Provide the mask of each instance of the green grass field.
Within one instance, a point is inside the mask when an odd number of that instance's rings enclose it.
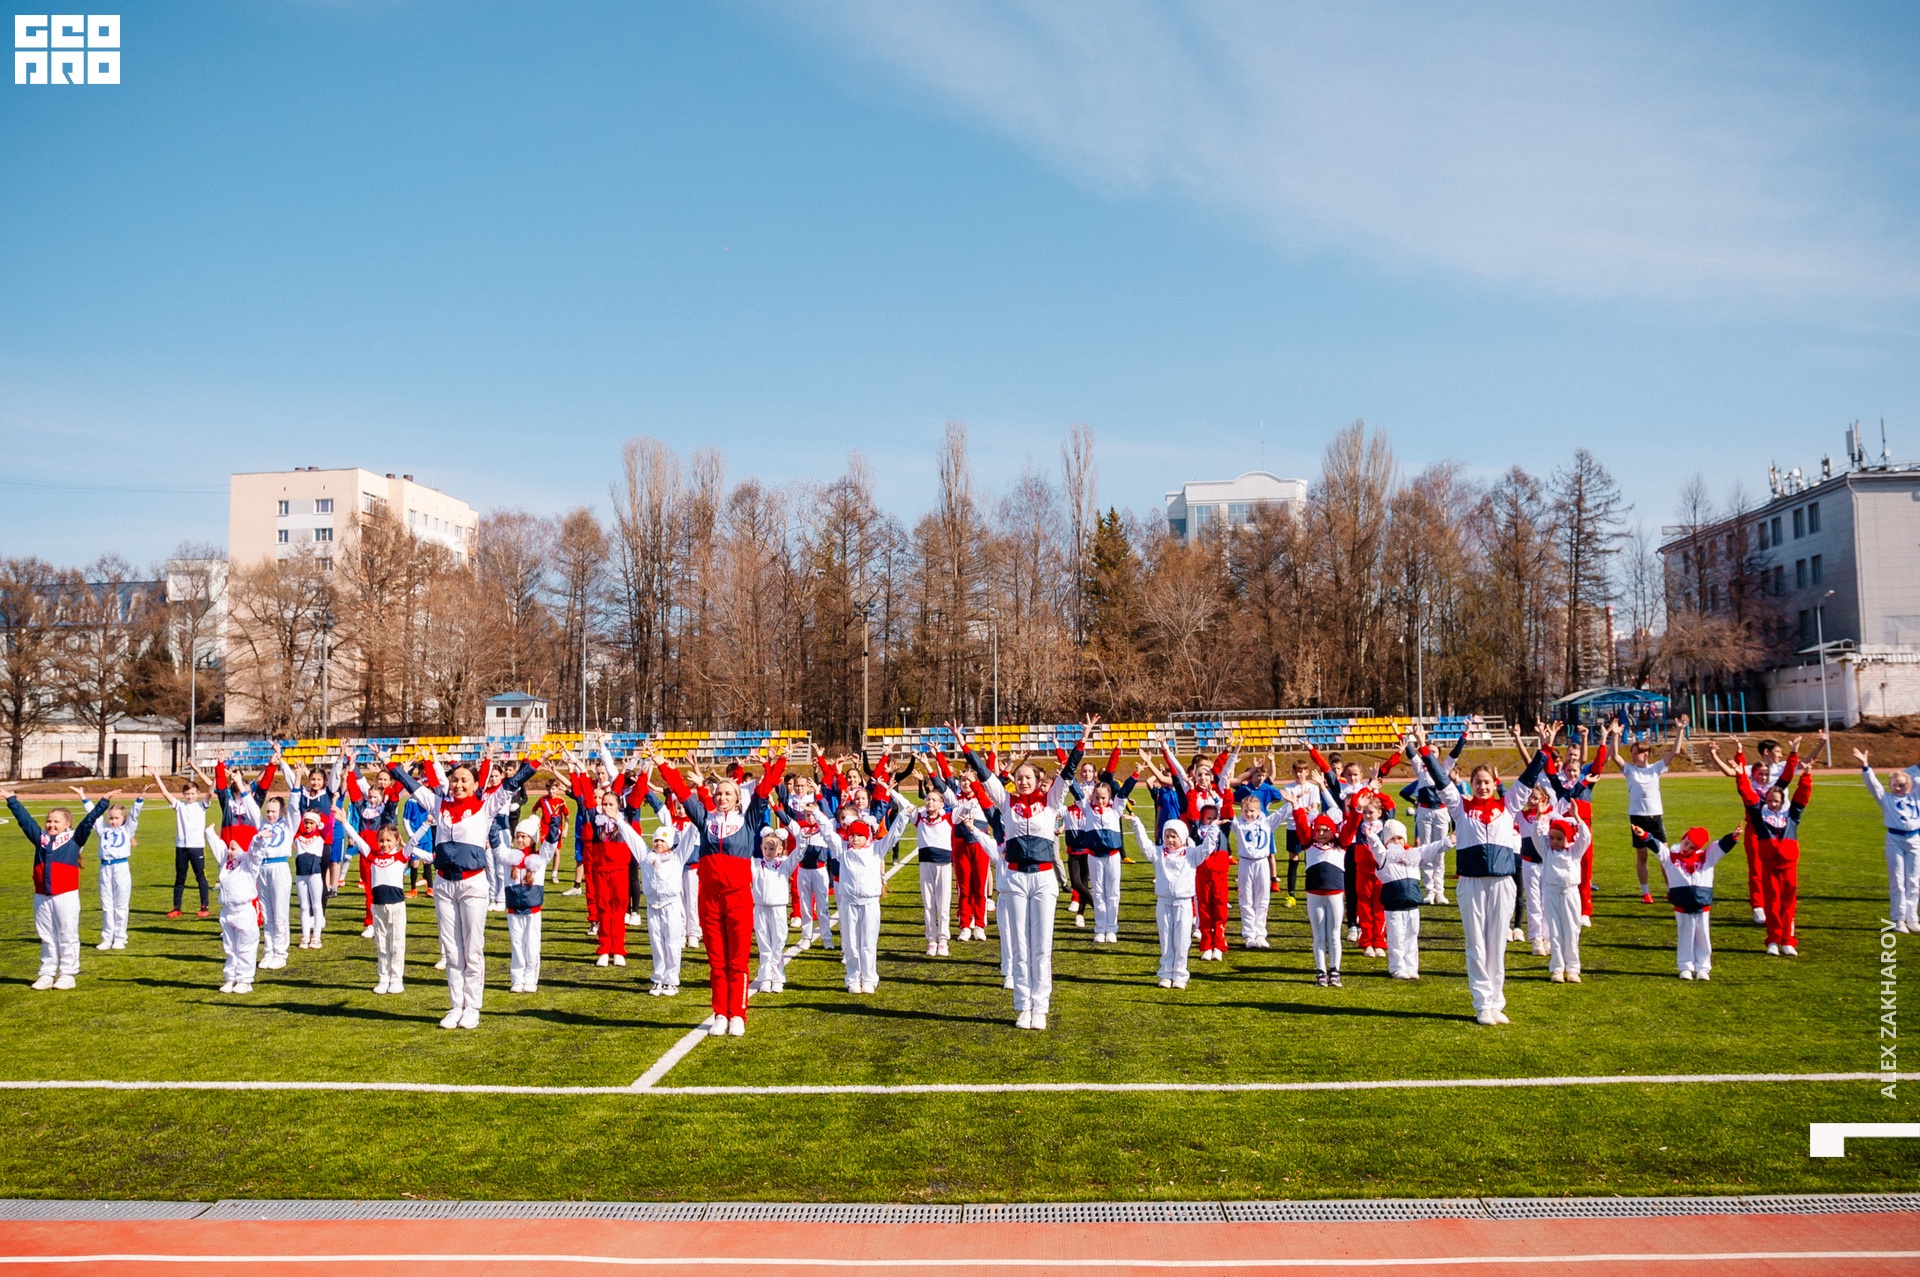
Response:
[[[944,1201],[1881,1190],[1914,1186],[1920,1151],[1912,1141],[1856,1141],[1839,1162],[1807,1158],[1808,1121],[1915,1121],[1915,1104],[1858,1083],[1292,1093],[1032,1093],[896,1096],[469,1096],[310,1092],[0,1091],[0,1113],[18,1141],[0,1152],[0,1195],[189,1198],[232,1196]],[[1822,776],[1806,825],[1798,960],[1768,959],[1744,906],[1744,859],[1737,851],[1721,868],[1712,984],[1675,978],[1671,910],[1638,902],[1618,777],[1600,786],[1597,923],[1584,940],[1584,985],[1550,985],[1544,959],[1509,948],[1509,1027],[1488,1029],[1471,1021],[1456,913],[1424,910],[1420,983],[1388,980],[1383,963],[1348,950],[1345,990],[1314,987],[1304,908],[1273,907],[1273,949],[1200,964],[1187,991],[1156,988],[1150,867],[1127,865],[1120,945],[1094,947],[1061,908],[1051,1029],[1016,1033],[994,941],[954,946],[951,959],[924,957],[913,868],[900,874],[885,911],[877,995],[847,996],[836,958],[817,949],[792,961],[786,993],[756,998],[748,1037],[703,1042],[664,1079],[667,1085],[1012,1081],[1220,1082],[1690,1073],[1855,1072],[1879,1067],[1879,924],[1887,908],[1877,814],[1854,775]],[[216,921],[162,917],[170,904],[172,815],[159,806],[142,821],[129,949],[100,954],[93,855],[84,874],[82,981],[73,993],[30,991],[39,954],[31,923],[28,847],[11,824],[0,831],[0,1070],[4,1079],[361,1079],[627,1086],[706,1015],[704,961],[690,955],[679,999],[648,998],[644,934],[631,936],[628,969],[594,968],[580,900],[549,891],[541,992],[507,994],[505,924],[490,926],[488,1011],[478,1032],[444,1032],[430,904],[412,906],[407,993],[376,997],[371,941],[359,938],[358,901],[336,900],[324,951],[297,950],[246,999],[220,996]],[[1669,827],[1730,828],[1739,815],[1729,781],[1686,778],[1667,783]]]

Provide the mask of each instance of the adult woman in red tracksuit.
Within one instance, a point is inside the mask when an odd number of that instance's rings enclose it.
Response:
[[[1196,923],[1202,960],[1221,960],[1227,947],[1227,928],[1230,905],[1230,870],[1228,855],[1208,856],[1196,870],[1195,891]],[[1174,778],[1176,790],[1184,796],[1184,817],[1190,829],[1197,831],[1202,823],[1202,806],[1213,806],[1216,820],[1222,813],[1230,817],[1232,809],[1229,799],[1215,782],[1216,776],[1232,776],[1236,757],[1231,749],[1221,754],[1211,766],[1201,761],[1191,777],[1174,755],[1170,741],[1162,741],[1162,753]]]
[[[769,798],[784,773],[785,756],[770,758],[747,803],[743,803],[741,785],[730,777],[713,783],[713,808],[687,784],[686,780],[648,745],[646,756],[701,834],[698,868],[700,922],[710,969],[713,1012],[709,1033],[742,1036],[745,1030],[746,985],[753,931],[752,860],[757,853],[760,829],[774,822]]]
[[[1792,772],[1783,772],[1778,782],[1767,788],[1763,797],[1756,789],[1744,767],[1734,777],[1756,848],[1762,877],[1767,953],[1773,956],[1798,956],[1795,923],[1797,900],[1798,829],[1805,809],[1811,800],[1812,768],[1803,769],[1789,799],[1787,785],[1792,782]],[[1709,752],[1716,763],[1720,762],[1716,748],[1709,743]]]

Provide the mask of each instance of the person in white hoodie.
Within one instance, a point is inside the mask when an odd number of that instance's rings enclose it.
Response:
[[[1405,824],[1396,819],[1385,821],[1378,830],[1369,834],[1384,916],[1388,974],[1395,979],[1419,980],[1419,958],[1420,908],[1431,896],[1428,868],[1436,857],[1443,857],[1450,844],[1445,836],[1446,824],[1428,821],[1424,827],[1441,831],[1441,838],[1409,847]]]
[[[1227,854],[1220,846],[1203,849],[1191,847],[1185,821],[1171,818],[1162,828],[1161,843],[1154,843],[1137,815],[1129,813],[1128,818],[1137,845],[1154,868],[1157,928],[1161,954],[1157,979],[1160,988],[1185,989],[1189,982],[1189,949],[1193,932],[1197,866],[1214,854]]]
[[[1679,844],[1671,847],[1655,839],[1651,848],[1666,877],[1668,901],[1675,910],[1677,930],[1677,961],[1679,977],[1685,980],[1710,981],[1711,959],[1710,920],[1716,866],[1742,839],[1742,831],[1730,832],[1715,843],[1704,827],[1689,828]]]
[[[1545,822],[1546,838],[1534,840],[1542,859],[1539,867],[1542,903],[1548,932],[1550,980],[1557,983],[1581,983],[1580,933],[1581,929],[1581,888],[1584,856],[1592,841],[1590,828],[1573,812],[1566,817]]]
[[[1920,792],[1909,769],[1890,772],[1884,787],[1872,769],[1869,753],[1855,749],[1852,753],[1861,766],[1864,783],[1883,813],[1890,907],[1889,919],[1895,931],[1905,933],[1920,931]]]
[[[854,819],[836,831],[828,830],[829,844],[839,862],[840,928],[848,992],[859,994],[873,993],[877,985],[877,943],[880,921],[880,898],[888,891],[884,871],[886,853],[899,841],[908,817],[903,807],[889,829],[878,831],[864,819]]]
[[[210,824],[205,831],[206,848],[218,867],[221,936],[224,959],[222,994],[251,994],[258,965],[261,934],[259,907],[260,858],[252,846],[243,847],[238,840],[229,845]]]
[[[1292,806],[1277,802],[1272,811],[1263,811],[1260,797],[1250,793],[1238,800],[1238,812],[1231,824],[1232,841],[1239,857],[1238,905],[1244,946],[1250,949],[1271,949],[1268,933],[1269,904],[1273,890],[1273,852],[1275,831],[1284,828],[1292,816]]]
[[[135,836],[145,799],[145,790],[129,808],[103,798],[95,809],[102,922],[101,938],[96,948],[101,950],[124,949],[127,943],[131,881],[130,860],[135,844]]]
[[[755,979],[750,987],[753,992],[772,993],[784,991],[785,942],[791,905],[791,878],[804,853],[797,824],[790,824],[786,832],[770,826],[761,832],[759,853],[751,863],[755,942],[759,957]]]
[[[620,831],[639,866],[642,886],[647,904],[647,923],[651,961],[651,996],[677,996],[685,941],[685,913],[683,895],[687,865],[699,848],[699,830],[690,822],[678,825],[664,817],[652,835],[651,844],[629,820],[620,820]]]

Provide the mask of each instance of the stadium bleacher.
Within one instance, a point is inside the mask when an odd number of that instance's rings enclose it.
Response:
[[[1177,753],[1222,750],[1235,738],[1247,752],[1302,752],[1310,745],[1323,750],[1387,751],[1398,747],[1414,720],[1404,716],[1323,716],[1307,712],[1274,716],[1104,724],[1100,740],[1102,750],[1118,744],[1125,755],[1137,752],[1150,738],[1172,739]],[[1007,755],[1047,752],[1069,746],[1080,737],[1080,724],[1070,723],[970,728],[970,739]],[[870,729],[865,746],[870,759],[886,749],[908,748],[922,753],[936,746],[951,753],[955,744],[945,727],[911,728],[903,731],[896,727]],[[1502,719],[1463,715],[1422,718],[1429,739],[1450,744],[1472,728],[1468,744],[1492,744],[1505,729]]]
[[[747,757],[763,751],[770,742],[784,748],[790,760],[800,762],[812,760],[811,738],[808,732],[780,730],[707,732],[687,731],[655,733],[621,732],[591,734],[550,732],[531,746],[520,736],[490,738],[505,754],[523,757],[530,749],[546,756],[564,747],[579,753],[584,742],[597,749],[602,742],[615,757],[623,759],[651,739],[667,756],[707,761]],[[278,741],[286,761],[295,766],[331,760],[346,743],[356,764],[374,764],[373,746],[387,750],[396,760],[407,762],[431,752],[448,761],[477,761],[490,739],[482,736],[436,736],[411,738],[312,738]],[[273,741],[261,739],[200,743],[195,760],[208,769],[221,758],[247,770],[260,769],[272,760]]]

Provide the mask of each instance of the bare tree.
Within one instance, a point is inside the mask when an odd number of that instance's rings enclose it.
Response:
[[[1553,475],[1552,494],[1558,554],[1562,575],[1565,638],[1562,685],[1569,691],[1586,686],[1590,674],[1611,667],[1611,652],[1596,660],[1602,640],[1599,624],[1615,595],[1610,567],[1618,550],[1623,502],[1616,484],[1602,464],[1585,448],[1576,449],[1570,464]]]
[[[225,611],[229,564],[223,548],[183,541],[165,565],[165,594],[168,622],[168,645],[173,657],[174,675],[169,707],[186,725],[188,758],[192,759],[198,723],[209,720],[223,696],[219,633]]]
[[[311,552],[270,561],[235,574],[230,585],[228,692],[230,711],[238,709],[243,720],[274,736],[288,735],[317,713],[320,619],[333,603],[327,575]]]
[[[671,643],[670,614],[682,523],[681,467],[677,456],[660,440],[642,437],[628,440],[623,449],[622,484],[613,490],[614,517],[613,560],[618,622],[616,640],[621,649],[630,699],[639,723],[664,721],[670,701],[667,680]]]
[[[550,593],[561,612],[561,635],[556,670],[558,719],[582,731],[587,730],[587,680],[590,667],[588,651],[590,640],[599,627],[608,550],[607,535],[590,508],[578,507],[561,517],[554,540]]]
[[[474,562],[479,589],[495,615],[500,631],[501,656],[508,685],[530,691],[533,680],[548,678],[552,666],[543,660],[553,628],[542,597],[542,586],[548,572],[554,534],[550,523],[521,509],[488,512],[479,522]]]
[[[55,670],[56,642],[60,595],[58,571],[38,558],[9,558],[0,561],[0,721],[4,722],[9,748],[8,779],[20,780],[27,740],[47,724],[58,704]]]
[[[56,666],[61,698],[78,723],[96,730],[96,774],[108,775],[107,734],[111,725],[125,715],[140,632],[154,618],[155,601],[150,585],[139,580],[127,561],[109,554],[81,571],[69,573],[61,585],[65,606]]]
[[[1087,423],[1076,423],[1070,429],[1062,450],[1065,498],[1068,520],[1068,552],[1070,600],[1068,614],[1075,640],[1085,640],[1088,626],[1088,582],[1090,542],[1099,516],[1093,431]]]

